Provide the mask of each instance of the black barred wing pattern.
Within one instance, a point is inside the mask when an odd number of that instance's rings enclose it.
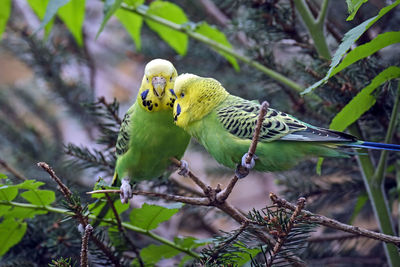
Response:
[[[232,134],[243,139],[252,139],[260,109],[260,104],[234,96],[230,96],[217,110],[217,116],[222,125]],[[268,142],[273,141],[283,137],[293,132],[306,130],[308,127],[300,121],[293,117],[285,113],[269,108],[263,122],[259,139]]]
[[[125,115],[122,121],[116,145],[116,156],[118,157],[126,153],[129,148],[130,130],[130,125],[131,114],[132,114],[129,109],[128,111]]]

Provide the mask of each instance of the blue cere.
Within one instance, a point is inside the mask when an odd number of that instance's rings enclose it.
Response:
[[[146,99],[147,95],[148,95],[149,89],[146,90],[141,93],[141,96],[142,100]]]
[[[176,97],[177,99],[177,97],[173,89],[169,89],[172,95]]]

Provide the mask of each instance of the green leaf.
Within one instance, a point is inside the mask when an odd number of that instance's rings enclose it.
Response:
[[[141,49],[141,41],[140,34],[143,21],[143,18],[139,15],[133,13],[122,9],[118,9],[115,14],[115,15],[119,20],[128,32],[135,43],[137,51]]]
[[[368,202],[369,198],[367,194],[368,193],[362,193],[358,196],[356,204],[354,208],[354,210],[349,221],[350,226],[354,221],[365,205]]]
[[[6,27],[11,11],[11,0],[3,0],[0,10],[0,41],[1,39],[2,33],[3,33]]]
[[[378,36],[369,42],[359,46],[349,52],[339,65],[332,70],[331,76],[336,74],[345,68],[359,60],[367,57],[373,54],[379,50],[383,48],[396,43],[400,43],[400,32],[388,32],[377,35]]]
[[[6,179],[7,177],[8,176],[2,173],[0,173],[0,179]]]
[[[48,4],[49,0],[27,0],[28,2],[28,3],[39,18],[42,21],[46,13],[46,8]],[[45,27],[45,36],[47,36],[50,32],[53,25],[54,19],[53,17]]]
[[[5,214],[4,213],[4,218],[21,218],[19,219],[33,218],[37,215],[47,214],[48,213],[46,210],[42,210],[38,209],[36,210],[31,208],[19,207],[14,207],[10,210]]]
[[[45,184],[46,183],[34,180],[25,180],[25,181],[19,184],[13,185],[11,186],[20,189],[32,190],[36,189],[41,186]]]
[[[22,197],[31,203],[37,205],[48,205],[55,201],[55,194],[53,191],[47,190],[28,190],[30,191],[26,191],[20,194]]]
[[[355,121],[375,104],[376,100],[372,93],[374,93],[375,89],[388,80],[400,77],[400,67],[395,66],[391,66],[384,70],[376,76],[368,86],[363,89],[341,110],[333,119],[330,125],[330,129],[341,131],[345,130],[348,126],[355,122]]]
[[[4,255],[9,249],[20,241],[24,235],[26,231],[27,225],[26,223],[12,219],[7,219],[0,223],[0,256]]]
[[[3,186],[1,187],[0,188],[0,201],[6,201],[8,202],[13,200],[18,194],[18,189],[12,186]]]
[[[329,78],[333,76],[333,72],[335,68],[339,63],[342,58],[345,54],[361,35],[373,25],[377,21],[388,12],[399,4],[400,4],[400,0],[396,0],[393,4],[381,9],[378,15],[367,20],[362,23],[356,27],[352,29],[345,34],[342,42],[339,46],[332,59],[329,70],[324,78],[305,89],[301,94],[306,94],[310,92],[322,84],[326,82]]]
[[[120,6],[122,2],[122,0],[106,0],[104,3],[104,15],[103,20],[99,29],[97,33],[95,38],[97,39],[100,34],[103,30],[105,26],[105,25],[111,17],[116,11]]]
[[[216,28],[209,25],[205,22],[204,22],[198,25],[197,26],[195,31],[203,35],[228,48],[232,48],[224,33],[220,31]],[[219,51],[215,49],[216,53],[217,52],[227,59],[232,65],[236,71],[239,71],[239,66],[235,58],[232,56],[224,52]]]
[[[160,223],[168,220],[175,214],[176,214],[183,205],[182,203],[177,203],[166,206],[165,207],[156,205],[151,205],[144,203],[141,208],[137,209],[133,209],[130,215],[130,220],[133,225],[143,229],[150,230],[157,228]]]
[[[318,160],[316,167],[316,173],[319,175],[321,175],[322,171],[322,166],[324,159],[323,157],[319,157]]]
[[[8,212],[11,208],[11,206],[1,205],[0,206],[0,217],[4,216],[3,215],[8,213]]]
[[[180,55],[185,55],[187,51],[188,41],[188,36],[185,34],[162,25],[156,22],[146,19],[146,24],[162,38],[166,42]],[[164,1],[153,1],[149,6],[147,13],[149,14],[158,16],[172,22],[179,24],[183,24],[189,22],[183,10],[178,6],[170,2]]]
[[[158,262],[163,259],[166,259],[171,258],[179,254],[181,252],[180,251],[170,246],[166,245],[156,245],[152,244],[140,250],[140,255],[146,266],[153,266]]]
[[[362,4],[363,4],[369,1],[367,0],[346,0],[348,6],[348,10],[350,14],[348,18],[345,20],[350,21],[354,18],[354,17],[358,11]]]
[[[39,27],[36,32],[42,29],[53,19],[57,12],[59,8],[67,4],[70,0],[49,0],[48,5],[47,5],[45,14],[41,23]]]
[[[80,47],[83,43],[82,28],[84,20],[85,14],[85,0],[70,0],[70,2],[65,5],[58,10],[58,14],[74,37]]]

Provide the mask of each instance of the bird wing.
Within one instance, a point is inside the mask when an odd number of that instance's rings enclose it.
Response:
[[[129,108],[122,121],[119,132],[116,145],[116,156],[119,157],[126,153],[127,152],[129,148],[129,144],[131,129],[131,117],[133,112],[133,108]]]
[[[249,101],[238,97],[230,96],[217,111],[217,116],[222,125],[226,129],[232,134],[243,139],[252,139],[257,120],[260,110],[260,105],[253,101]],[[273,141],[281,138],[296,131],[306,130],[307,126],[299,120],[285,113],[269,108],[263,121],[260,133],[260,140],[267,142]]]
[[[276,140],[298,141],[340,142],[353,142],[357,140],[354,136],[344,133],[322,128],[316,127],[303,122],[292,116],[283,112],[268,108],[266,115],[262,124],[259,139],[265,142],[270,142]],[[232,134],[242,139],[252,139],[254,131],[260,110],[260,104],[234,96],[230,96],[217,111],[217,116],[222,125],[226,129]]]

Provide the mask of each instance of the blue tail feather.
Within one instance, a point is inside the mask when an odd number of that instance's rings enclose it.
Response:
[[[353,144],[349,144],[349,146],[361,148],[374,149],[386,150],[395,151],[400,151],[400,145],[392,144],[379,143],[371,142],[367,142],[366,141],[362,142]]]

